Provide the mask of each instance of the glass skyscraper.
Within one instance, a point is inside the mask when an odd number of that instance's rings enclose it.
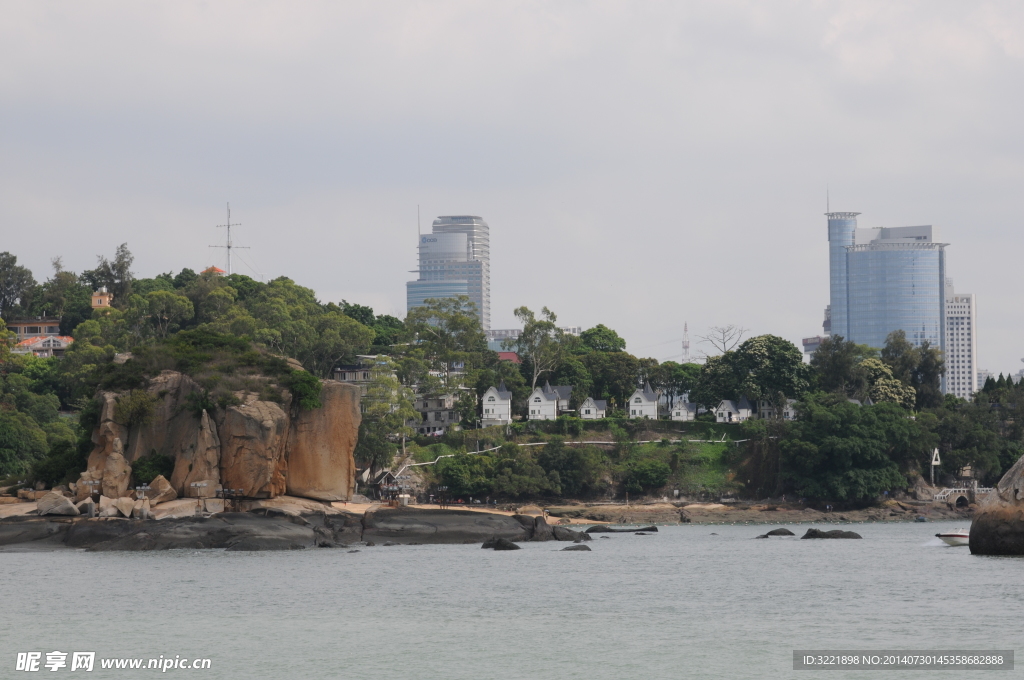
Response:
[[[480,216],[441,216],[434,220],[431,234],[420,235],[418,247],[419,253],[418,280],[407,282],[407,311],[422,306],[425,300],[455,297],[465,295],[475,304],[483,329],[490,329],[489,227]]]
[[[856,227],[856,213],[829,213],[831,312],[831,334],[881,349],[889,332],[903,329],[909,342],[919,347],[924,341],[943,350],[945,346],[945,244],[933,241],[932,226],[862,229]]]

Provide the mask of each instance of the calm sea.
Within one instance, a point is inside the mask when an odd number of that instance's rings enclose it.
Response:
[[[1024,650],[1024,559],[972,557],[968,549],[941,546],[932,535],[955,524],[848,525],[865,540],[751,539],[771,526],[664,526],[657,535],[620,534],[591,542],[592,552],[560,552],[565,543],[525,543],[520,551],[496,552],[473,546],[363,547],[359,553],[328,549],[255,553],[180,551],[149,553],[38,552],[1,554],[4,614],[0,619],[0,677],[33,677],[14,670],[17,651],[95,651],[98,657],[210,657],[210,670],[126,671],[40,671],[43,677],[133,678],[137,677],[482,679],[785,678],[842,677],[844,672],[792,671],[793,649],[914,649],[967,648]],[[1024,658],[1014,671],[956,671],[956,677],[1023,677]],[[887,671],[879,677],[924,677],[920,671]],[[800,536],[808,526],[789,527]]]

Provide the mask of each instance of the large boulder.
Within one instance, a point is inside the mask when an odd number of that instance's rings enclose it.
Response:
[[[120,439],[114,439],[113,448],[105,460],[102,479],[102,495],[112,498],[119,498],[127,493],[132,469],[124,457],[122,444]]]
[[[119,515],[119,511],[117,507],[114,503],[114,499],[101,495],[99,499],[99,510],[98,517],[116,517]]]
[[[542,516],[537,516],[535,520],[533,533],[531,539],[533,541],[544,541],[555,540],[555,535],[552,526],[548,525],[544,517]]]
[[[195,517],[200,501],[193,499],[178,499],[171,501],[165,502],[155,507],[151,507],[150,513],[152,518],[157,520],[190,517]]]
[[[37,511],[39,515],[55,515],[76,516],[80,514],[79,511],[71,501],[62,494],[52,491],[37,501]]]
[[[134,507],[136,501],[129,497],[125,496],[120,498],[114,499],[112,503],[114,507],[116,507],[120,514],[127,518],[131,518]]]
[[[972,554],[993,555],[1024,555],[1024,457],[1021,457],[1002,477],[993,491],[982,502],[970,529],[969,545]]]
[[[168,501],[173,500],[177,498],[177,493],[169,481],[162,475],[158,475],[149,483],[150,489],[146,496],[151,506]]]
[[[81,475],[75,486],[75,500],[78,502],[90,499],[94,491],[101,491],[101,486],[90,484],[88,482],[102,482],[102,469],[98,470],[85,470]]]
[[[323,381],[320,397],[322,407],[313,410],[300,409],[289,430],[286,487],[289,495],[328,501],[342,501],[351,499],[355,467],[353,453],[356,444],[360,422],[360,392],[357,386],[331,380]]]
[[[178,444],[175,464],[170,483],[179,496],[186,496],[191,483],[208,480],[216,484],[220,483],[221,442],[218,433],[216,424],[210,417],[206,410],[203,410],[194,433],[189,433],[189,437]]]
[[[289,418],[277,403],[264,401],[256,401],[252,403],[228,407],[218,428],[221,442],[221,482],[225,488],[241,489],[244,496],[268,498],[283,494],[286,489],[285,475],[287,468],[285,453],[289,423]]]

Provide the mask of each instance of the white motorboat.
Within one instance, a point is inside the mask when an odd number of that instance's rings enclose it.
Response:
[[[961,529],[957,529],[952,532],[938,533],[934,535],[950,546],[969,546],[969,531]]]

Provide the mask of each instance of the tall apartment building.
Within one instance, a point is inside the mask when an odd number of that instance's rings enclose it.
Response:
[[[944,392],[965,399],[970,399],[981,386],[976,383],[978,372],[977,362],[976,305],[974,294],[964,293],[955,293],[952,280],[947,278],[945,292],[946,328]]]
[[[467,296],[475,304],[483,329],[490,329],[489,227],[483,219],[477,216],[441,216],[434,220],[431,234],[420,235],[418,247],[418,280],[407,282],[407,311],[422,306],[425,300]]]
[[[945,244],[934,241],[931,225],[905,227],[862,229],[857,226],[857,213],[828,213],[830,260],[830,334],[881,349],[889,332],[904,330],[908,341],[919,347],[926,340],[931,346],[943,349],[945,345]]]

